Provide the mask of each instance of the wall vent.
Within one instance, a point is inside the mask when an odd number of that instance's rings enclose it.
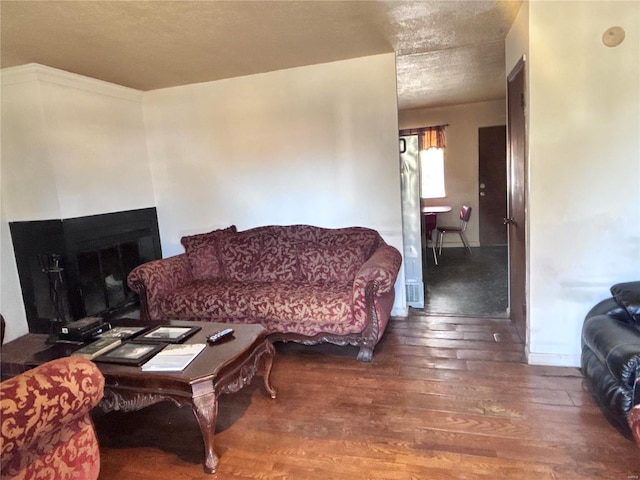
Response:
[[[418,283],[406,283],[406,293],[407,303],[410,307],[419,308],[424,308],[424,287],[422,282]]]

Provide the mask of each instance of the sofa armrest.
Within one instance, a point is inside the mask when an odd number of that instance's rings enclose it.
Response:
[[[598,315],[607,315],[615,319],[628,324],[634,324],[634,320],[625,308],[626,307],[620,305],[614,298],[609,298],[601,301],[591,308],[585,317],[585,320]]]
[[[374,347],[383,334],[390,315],[395,295],[394,287],[402,260],[401,256],[398,250],[388,245],[382,245],[373,254],[361,267],[357,273],[353,283],[353,313],[355,321],[364,325],[363,334],[363,343],[357,358],[361,361],[371,361]]]
[[[611,375],[619,382],[632,387],[636,384],[636,376],[640,369],[640,331],[635,327],[605,315],[598,315],[589,318],[584,322],[582,332],[582,343],[591,350],[606,367]]]
[[[128,275],[127,282],[130,288],[137,293],[140,299],[140,317],[144,320],[161,320],[160,300],[178,288],[191,283],[193,279],[186,254],[180,254],[175,256],[145,263],[133,269]]]
[[[53,470],[85,472],[87,479],[99,470],[99,453],[97,441],[89,412],[103,397],[104,377],[92,361],[77,357],[65,357],[47,363],[0,383],[1,420],[0,439],[2,474],[11,476],[29,469],[43,468],[45,463]]]
[[[367,284],[374,281],[378,281],[378,287],[374,295],[379,297],[389,292],[394,289],[397,276],[401,265],[402,259],[400,252],[395,248],[389,245],[385,245],[378,248],[373,254],[361,267],[357,273],[354,282],[354,293],[360,289],[364,295],[364,290]]]

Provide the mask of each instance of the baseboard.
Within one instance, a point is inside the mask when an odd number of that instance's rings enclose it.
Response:
[[[566,354],[530,353],[532,352],[527,352],[527,363],[531,365],[549,366],[568,367],[580,367],[580,355]]]
[[[409,311],[408,306],[404,306],[392,307],[391,316],[398,317],[408,317]]]

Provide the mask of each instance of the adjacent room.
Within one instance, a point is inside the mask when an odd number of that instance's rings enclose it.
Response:
[[[48,468],[84,479],[264,478],[308,479],[607,479],[640,477],[640,369],[640,3],[633,1],[460,0],[364,1],[0,1],[1,158],[0,241],[1,394],[3,425],[2,438],[2,478],[34,478]]]

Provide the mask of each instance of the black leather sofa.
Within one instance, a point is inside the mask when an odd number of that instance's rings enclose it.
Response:
[[[611,289],[612,298],[605,299],[593,307],[586,316],[582,331],[582,345],[581,368],[585,383],[592,397],[610,423],[629,439],[633,439],[627,416],[631,408],[640,402],[640,384],[638,380],[640,373],[640,281],[615,284]]]

